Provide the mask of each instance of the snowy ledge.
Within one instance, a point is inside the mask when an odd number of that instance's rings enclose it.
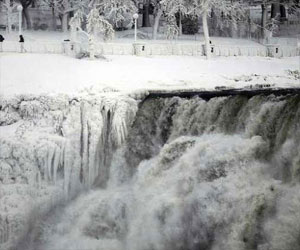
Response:
[[[240,95],[248,97],[252,97],[256,95],[274,95],[276,96],[292,94],[300,94],[300,88],[272,88],[261,86],[257,86],[257,88],[248,88],[230,89],[220,86],[222,87],[216,87],[216,90],[208,91],[210,90],[173,90],[169,91],[153,90],[148,90],[149,94],[146,98],[164,98],[177,96],[183,98],[190,98],[196,96],[200,97],[203,99],[208,100],[212,98],[217,97],[231,96]]]

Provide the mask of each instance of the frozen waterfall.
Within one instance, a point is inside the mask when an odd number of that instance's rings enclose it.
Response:
[[[54,207],[71,199],[83,190],[88,190],[93,186],[105,187],[108,177],[111,158],[113,153],[124,141],[137,110],[137,102],[131,98],[114,94],[107,94],[102,96],[84,95],[78,98],[72,98],[64,95],[52,97],[48,96],[22,96],[7,100],[1,100],[1,106],[0,121],[1,125],[0,178],[0,250],[15,249],[14,247],[27,233],[36,219],[45,215]]]
[[[0,166],[0,249],[49,250],[57,249],[88,250],[294,250],[300,250],[300,95],[267,96],[259,95],[253,97],[239,96],[218,97],[205,100],[198,97],[188,98],[148,98],[139,103],[131,97],[107,94],[100,97],[91,95],[78,98],[56,97],[24,98],[1,103],[0,121],[6,132],[1,137]]]

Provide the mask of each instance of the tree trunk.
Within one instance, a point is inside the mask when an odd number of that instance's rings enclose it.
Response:
[[[62,30],[63,32],[67,32],[68,30],[68,14],[70,13],[66,12],[68,13],[63,13],[62,22]]]
[[[280,18],[280,5],[278,0],[278,3],[276,3],[272,4],[271,11],[271,18],[276,18],[278,21]]]
[[[22,20],[22,24],[23,30],[26,30],[27,29],[27,25],[25,17],[23,11],[22,12],[22,18],[21,16]]]
[[[142,27],[151,27],[150,22],[150,15],[149,17],[150,13],[149,15],[150,2],[151,1],[147,0],[143,7],[143,20]]]
[[[262,4],[261,7],[262,7],[262,11],[261,26],[261,36],[264,41],[266,37],[266,32],[265,28],[266,30],[267,16],[267,6],[264,4]]]
[[[205,46],[206,58],[209,59],[210,57],[210,44],[209,33],[207,21],[207,11],[204,11],[202,15],[203,28],[205,41]]]
[[[182,14],[183,13],[179,12],[179,36],[183,35],[182,34]]]
[[[284,5],[280,5],[280,10],[281,20],[286,21],[287,20],[286,9]]]
[[[55,13],[55,9],[53,7],[52,9],[52,30],[56,31],[57,27],[56,17]]]
[[[230,34],[232,38],[237,38],[237,34],[238,24],[237,22],[235,25],[232,23],[231,22],[230,29]],[[232,17],[233,16],[230,16],[231,20],[233,20]]]
[[[210,29],[211,34],[215,36],[219,36],[220,34],[218,26],[218,16],[216,14],[214,9],[212,9],[211,16],[211,31]]]
[[[159,26],[159,22],[163,12],[161,9],[158,9],[157,13],[155,17],[155,20],[153,30],[153,39],[155,40],[157,39],[157,35]]]
[[[10,33],[11,33],[12,29],[11,20],[11,11],[9,8],[7,11],[7,32]]]
[[[28,8],[24,8],[23,6],[23,13],[26,23],[27,30],[28,29],[30,30],[32,28],[31,21],[29,13]]]
[[[12,9],[10,4],[10,0],[5,0],[5,6],[7,9],[7,32],[10,33],[11,33],[12,29],[12,20],[11,22]]]

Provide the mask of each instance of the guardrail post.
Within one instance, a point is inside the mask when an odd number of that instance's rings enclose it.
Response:
[[[266,45],[267,47],[267,52],[268,50],[267,56],[270,57],[278,58],[282,56],[280,52],[281,52],[280,47],[280,45],[275,45],[270,44]]]

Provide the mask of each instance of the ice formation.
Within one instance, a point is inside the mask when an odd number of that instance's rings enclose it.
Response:
[[[22,96],[7,100],[1,99],[0,122],[2,126],[0,132],[1,149],[0,154],[0,249],[9,249],[17,244],[26,234],[33,220],[32,215],[36,218],[41,217],[50,211],[53,207],[65,202],[78,194],[81,190],[89,189],[93,186],[105,186],[108,178],[108,170],[113,152],[125,139],[128,132],[127,130],[134,118],[137,108],[137,103],[134,99],[114,94],[102,96],[84,95],[76,98],[63,95],[57,96]]]
[[[250,98],[242,96],[213,98],[207,101],[197,97],[189,99],[175,97],[146,99],[138,106],[131,97],[113,97],[106,96],[91,96],[72,99],[65,97],[30,99],[1,104],[1,123],[11,128],[1,138],[0,243],[1,249],[50,250],[54,249],[91,250],[300,250],[300,184],[300,95],[274,96],[257,96]],[[41,218],[33,218],[33,213],[38,211]]]

